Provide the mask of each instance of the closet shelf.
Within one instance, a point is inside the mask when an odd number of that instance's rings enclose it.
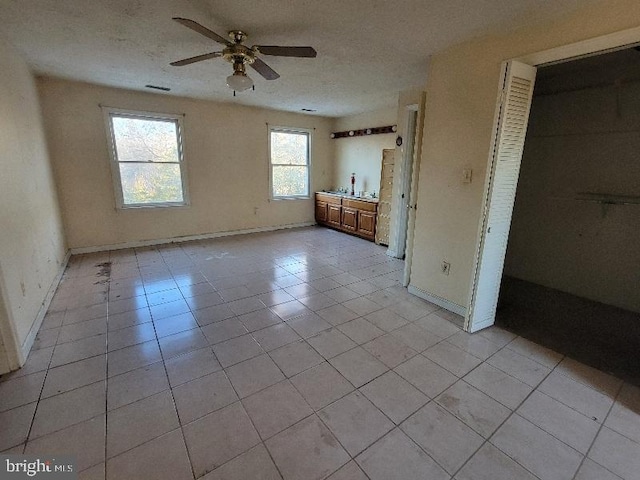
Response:
[[[634,195],[620,195],[606,194],[587,192],[581,192],[576,195],[575,199],[581,201],[585,201],[597,203],[604,205],[636,205],[640,204],[640,196]]]

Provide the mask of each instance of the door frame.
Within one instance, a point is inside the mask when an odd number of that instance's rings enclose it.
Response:
[[[4,357],[1,363],[5,363],[11,371],[18,369],[24,364],[24,357],[23,352],[19,345],[17,333],[11,315],[7,301],[8,295],[2,272],[2,266],[0,262],[0,337],[2,341],[0,344],[0,356]]]
[[[392,196],[390,235],[389,247],[387,255],[397,258],[403,258],[406,251],[406,242],[409,217],[408,212],[412,186],[412,180],[420,111],[420,105],[416,103],[404,106],[404,143],[401,147],[402,154],[400,162],[396,162],[394,169],[394,182]]]
[[[508,64],[511,61],[516,61],[536,67],[552,65],[629,48],[640,45],[640,26],[605,35],[510,59],[503,62],[501,72],[492,133],[492,142],[489,155],[483,195],[483,203],[476,238],[476,250],[468,297],[468,303],[464,323],[464,330],[468,332],[476,331],[471,324],[471,315],[478,285],[477,276],[484,245],[484,228],[489,209],[490,195],[495,164],[496,143],[502,118],[501,97]],[[492,325],[486,324],[482,328]],[[499,294],[499,285],[497,295]]]

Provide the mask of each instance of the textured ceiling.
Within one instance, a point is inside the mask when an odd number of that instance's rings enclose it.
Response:
[[[399,91],[426,84],[428,56],[442,49],[480,35],[519,27],[526,23],[569,11],[588,0],[180,0],[0,0],[0,36],[16,47],[36,73],[118,87],[142,90],[147,83],[171,88],[171,94],[298,112],[304,108],[317,110],[317,115],[339,117],[394,106]],[[225,77],[233,71],[227,61],[217,59],[182,67],[169,67],[171,61],[219,50],[221,46],[171,20],[175,16],[190,18],[225,36],[228,30],[241,29],[249,33],[248,45],[311,45],[319,52],[316,59],[261,57],[282,76],[277,80],[267,82],[249,68],[249,75],[255,80],[256,90],[240,93],[235,98],[225,84]]]

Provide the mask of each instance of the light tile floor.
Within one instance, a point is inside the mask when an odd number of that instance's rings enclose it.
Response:
[[[81,479],[333,479],[579,480],[640,479],[640,389],[495,327],[470,336],[458,329],[461,319],[410,294],[397,283],[404,264],[385,255],[385,248],[320,227],[73,257],[48,312],[25,368],[0,378],[0,452],[77,455]]]

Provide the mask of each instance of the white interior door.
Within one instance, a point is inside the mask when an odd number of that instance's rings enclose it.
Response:
[[[416,141],[416,132],[419,108],[418,104],[406,105],[404,113],[403,146],[395,150],[397,155],[395,177],[393,192],[392,208],[389,241],[387,255],[397,258],[404,258],[406,253],[407,233],[409,214],[409,208],[412,184],[412,174]]]
[[[495,317],[518,179],[525,140],[536,72],[536,68],[516,61],[510,61],[507,65],[497,118],[497,126],[494,144],[482,225],[480,232],[479,245],[474,280],[472,287],[469,314],[466,319],[465,330],[472,332],[494,325]]]

